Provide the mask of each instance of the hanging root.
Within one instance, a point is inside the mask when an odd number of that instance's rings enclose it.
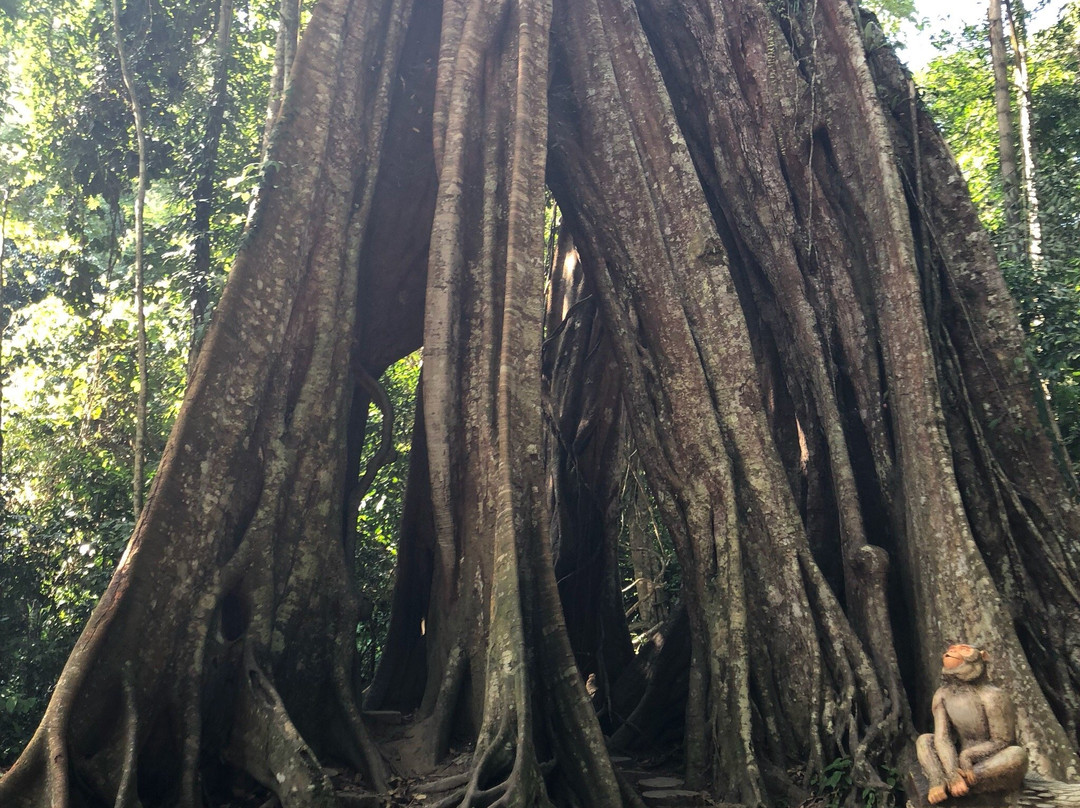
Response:
[[[240,684],[233,732],[225,757],[229,762],[245,771],[276,795],[283,808],[334,808],[336,804],[331,784],[315,757],[294,726],[277,691],[256,660],[250,644],[244,650],[243,680]]]
[[[884,692],[875,668],[843,614],[831,591],[811,558],[799,554],[807,589],[814,612],[824,622],[818,632],[822,639],[822,650],[828,662],[825,670],[832,671],[838,698],[827,704],[822,716],[824,727],[831,727],[831,741],[836,751],[851,757],[853,762],[853,776],[859,785],[876,789],[887,790],[879,775],[874,760],[893,744],[901,728],[901,712],[894,703],[899,694],[894,694],[891,702]]]
[[[880,547],[865,545],[855,552],[852,564],[856,576],[855,595],[862,600],[862,608],[867,624],[866,631],[870,654],[878,673],[883,679],[884,695],[887,700],[886,714],[876,726],[872,726],[866,737],[867,747],[878,737],[887,742],[903,735],[914,735],[910,711],[901,680],[887,603],[887,576],[889,563],[888,554]]]
[[[123,687],[125,728],[124,735],[123,764],[121,772],[121,779],[114,808],[133,808],[140,804],[136,790],[136,765],[139,746],[138,715],[135,700],[134,688],[129,672],[124,677]]]
[[[387,793],[390,771],[385,759],[370,735],[363,721],[345,665],[340,653],[334,664],[334,680],[342,717],[346,723],[356,744],[359,754],[353,764],[364,774],[373,790],[380,793]],[[347,649],[343,642],[339,641],[337,646]]]

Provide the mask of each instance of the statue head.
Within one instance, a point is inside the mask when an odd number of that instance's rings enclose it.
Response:
[[[987,652],[966,644],[956,644],[948,647],[943,656],[943,662],[942,675],[956,680],[965,682],[976,681],[986,674],[986,663],[989,658]]]

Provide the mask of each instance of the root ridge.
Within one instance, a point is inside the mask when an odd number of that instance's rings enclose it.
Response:
[[[230,763],[247,772],[251,777],[274,793],[283,808],[334,808],[336,803],[332,786],[313,753],[294,725],[275,686],[256,660],[254,650],[249,642],[244,654],[244,674],[239,690],[232,734],[225,756]]]

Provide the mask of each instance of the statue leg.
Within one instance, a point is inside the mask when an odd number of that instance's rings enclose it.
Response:
[[[1011,746],[975,764],[974,768],[975,784],[973,791],[981,793],[992,792],[1009,792],[1019,790],[1028,768],[1029,756],[1026,748],[1018,746]]]
[[[916,742],[916,750],[918,759],[929,786],[927,800],[932,804],[940,803],[947,798],[947,778],[934,744],[934,736],[930,734],[924,734],[919,736]]]

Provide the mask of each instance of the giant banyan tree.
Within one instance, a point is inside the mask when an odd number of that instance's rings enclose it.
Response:
[[[873,19],[848,0],[318,0],[274,128],[261,194],[141,518],[112,581],[66,665],[39,730],[0,786],[0,805],[23,808],[213,805],[239,772],[273,792],[285,808],[334,805],[325,763],[355,767],[374,792],[466,749],[471,767],[439,798],[443,806],[639,805],[611,762],[609,749],[677,748],[688,786],[743,805],[791,804],[814,771],[845,757],[859,786],[882,787],[881,772],[907,761],[915,728],[926,726],[942,648],[955,641],[991,649],[993,679],[1013,692],[1034,769],[1048,777],[1075,777],[1080,726],[1080,526],[1075,479],[1051,433],[1003,279],[953,158]],[[367,413],[383,369],[422,345],[423,369],[390,627],[375,680],[361,693],[354,668],[358,599],[352,565]],[[681,599],[648,657],[633,650],[619,590],[618,545],[629,519],[655,518],[676,549]],[[366,720],[377,709],[409,717],[396,754]],[[545,262],[545,188],[558,203],[562,223]]]

